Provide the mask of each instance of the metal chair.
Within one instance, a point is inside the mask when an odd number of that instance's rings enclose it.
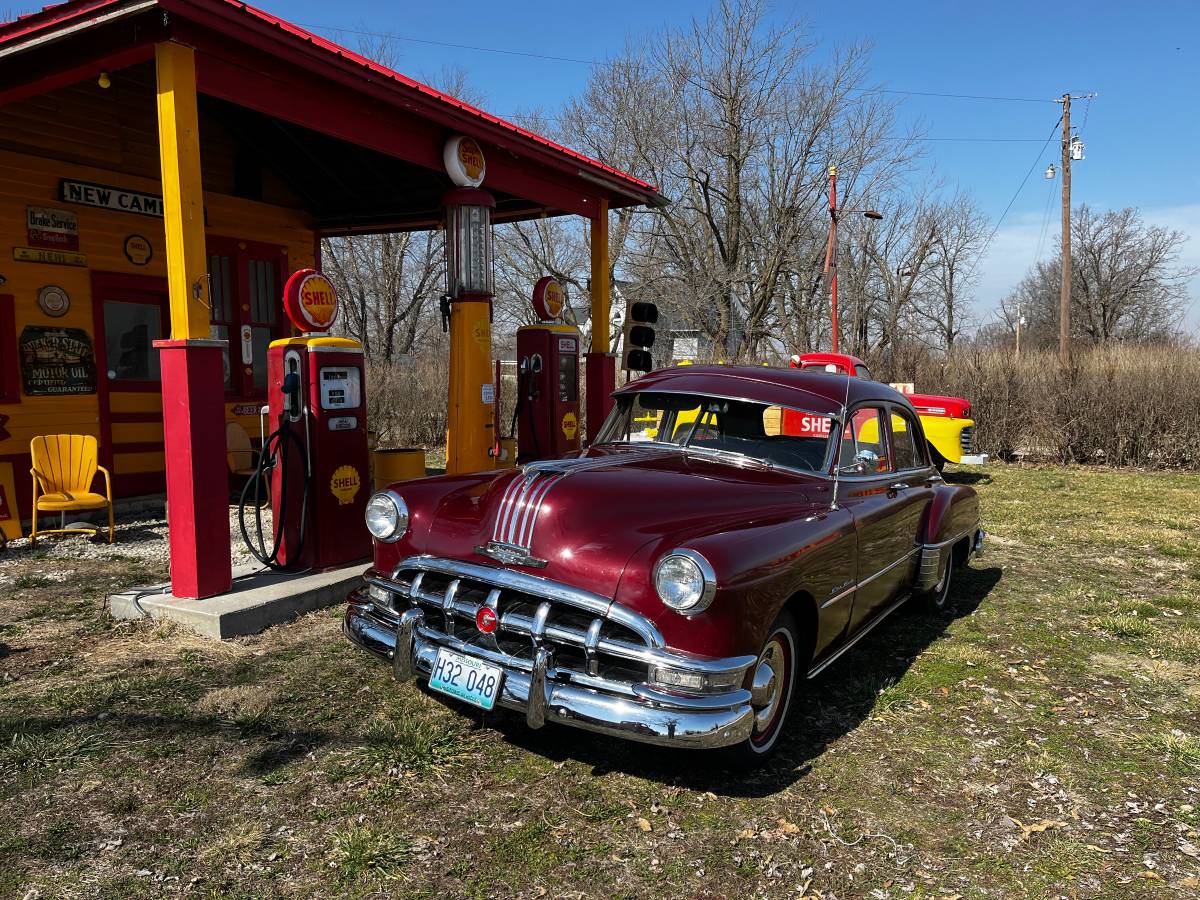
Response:
[[[115,539],[114,513],[110,472],[98,464],[98,441],[93,435],[58,434],[35,437],[31,442],[33,493],[32,523],[29,545],[34,546],[39,535],[57,533],[97,534],[100,528],[66,527],[65,518],[67,512],[108,508],[108,541],[111,545]],[[56,529],[38,529],[38,512],[60,512],[60,527]],[[104,475],[105,491],[102,495],[92,490],[92,484],[98,471]]]

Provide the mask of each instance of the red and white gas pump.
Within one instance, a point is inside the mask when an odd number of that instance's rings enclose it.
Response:
[[[273,341],[268,349],[268,378],[270,433],[261,451],[258,468],[244,489],[240,511],[243,538],[253,554],[266,565],[291,570],[325,569],[368,557],[371,539],[362,521],[369,492],[365,384],[362,346],[355,340],[325,335],[336,319],[338,305],[335,287],[316,270],[304,269],[292,274],[285,287],[284,307],[291,321],[306,335]],[[253,536],[246,526],[247,500],[269,479],[272,514],[271,547],[267,545],[257,505]]]
[[[537,282],[533,295],[533,306],[541,322],[519,328],[517,332],[518,392],[515,416],[518,445],[517,463],[557,457],[580,448],[579,360],[580,334],[574,325],[559,321],[568,310],[562,285],[554,278],[547,276]]]

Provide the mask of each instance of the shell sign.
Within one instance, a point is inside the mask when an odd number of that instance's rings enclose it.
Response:
[[[532,301],[535,312],[541,321],[548,321],[558,319],[562,313],[565,300],[564,290],[561,283],[552,276],[545,276],[536,283],[533,293]]]
[[[335,470],[331,478],[330,489],[340,505],[347,505],[352,503],[359,490],[361,483],[358,471],[354,467],[347,465],[342,465]]]
[[[338,299],[334,285],[324,276],[312,268],[295,271],[289,278],[284,289],[284,308],[289,318],[301,332],[321,332],[328,331],[336,319],[339,307]]]
[[[453,137],[446,143],[443,154],[443,163],[450,178],[457,186],[475,188],[481,186],[486,173],[486,160],[481,147],[474,139],[462,135]]]

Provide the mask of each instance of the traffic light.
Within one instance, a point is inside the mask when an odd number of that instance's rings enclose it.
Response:
[[[621,368],[631,371],[649,372],[653,367],[653,361],[649,349],[653,346],[655,339],[655,331],[652,326],[658,321],[658,307],[652,302],[635,302],[628,305],[623,330]]]

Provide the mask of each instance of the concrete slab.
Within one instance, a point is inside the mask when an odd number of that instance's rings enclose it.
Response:
[[[224,595],[200,600],[176,598],[170,592],[170,583],[125,591],[107,597],[106,608],[117,619],[160,618],[178,622],[206,636],[221,639],[258,633],[271,626],[285,622],[316,609],[332,606],[344,601],[350,590],[359,583],[368,564],[364,562],[332,570],[297,575],[263,569],[258,566],[236,566],[232,590]]]

